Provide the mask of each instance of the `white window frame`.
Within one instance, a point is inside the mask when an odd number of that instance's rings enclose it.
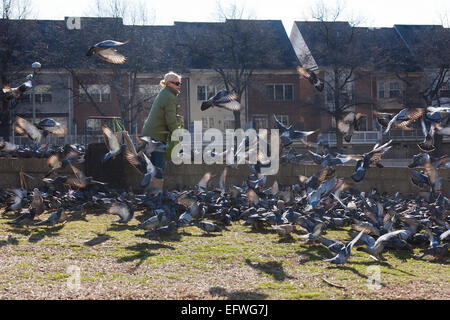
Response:
[[[89,84],[85,86],[87,91],[90,95],[97,94],[99,99],[95,99],[95,95],[94,97],[94,101],[97,102],[111,102],[111,89],[109,85],[95,84]],[[85,91],[80,84],[79,89],[79,101],[82,102],[89,102],[89,100]],[[81,98],[82,96],[86,96],[86,98]],[[107,96],[108,98],[105,97]]]
[[[257,118],[262,118],[266,123],[266,125],[262,127],[257,127],[256,130],[261,129],[259,128],[267,129],[269,125],[268,120],[268,115],[264,114],[255,114],[253,115],[252,116],[252,120],[254,123],[256,117]]]
[[[294,101],[294,84],[292,83],[268,83],[266,84],[265,85],[265,90],[266,94],[268,92],[267,87],[272,87],[272,91],[273,95],[271,99],[268,95],[267,97],[270,101]],[[281,99],[276,99],[276,92],[275,87],[277,86],[283,86],[283,98],[280,100]],[[292,88],[292,97],[289,99],[286,98],[286,86],[291,86]]]
[[[289,126],[289,116],[287,115],[276,115],[276,117],[283,125],[288,126]]]
[[[214,85],[197,85],[197,91],[196,93],[197,101],[205,101],[207,100],[216,94],[219,90],[218,86]],[[199,97],[199,88],[203,86],[205,94],[204,95],[200,100]],[[210,88],[214,90],[211,92]]]
[[[223,120],[224,129],[226,130],[227,129],[234,129],[235,127],[235,118],[233,117],[225,117]],[[227,127],[225,124],[229,121],[231,121],[232,125],[231,127]]]

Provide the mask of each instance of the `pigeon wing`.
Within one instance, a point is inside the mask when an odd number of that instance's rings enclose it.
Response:
[[[115,64],[122,64],[125,62],[127,58],[123,55],[115,50],[116,49],[108,48],[110,49],[101,50],[97,52],[97,55],[102,59],[108,62]]]

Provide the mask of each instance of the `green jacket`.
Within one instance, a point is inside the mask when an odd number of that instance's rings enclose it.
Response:
[[[177,116],[178,101],[177,96],[178,92],[172,88],[165,86],[160,92],[153,103],[149,114],[144,124],[142,131],[142,135],[151,137],[152,139],[160,141],[164,143],[168,143],[172,132],[178,127]]]

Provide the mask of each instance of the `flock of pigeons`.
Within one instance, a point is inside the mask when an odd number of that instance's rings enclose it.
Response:
[[[420,196],[381,194],[374,189],[369,192],[361,192],[342,177],[336,177],[335,166],[354,160],[357,165],[351,179],[357,183],[363,180],[368,169],[372,166],[383,167],[380,161],[384,153],[392,148],[391,141],[376,144],[371,150],[361,155],[334,154],[328,150],[299,154],[290,146],[294,140],[302,141],[308,148],[314,145],[306,139],[316,131],[300,131],[283,124],[275,117],[275,127],[280,130],[280,140],[284,150],[280,162],[301,165],[307,156],[322,169],[310,177],[300,176],[297,184],[281,186],[275,181],[271,186],[267,186],[267,177],[261,170],[270,166],[270,158],[258,151],[255,165],[247,163],[251,173],[240,185],[226,186],[226,175],[237,165],[226,165],[216,184],[213,175],[208,171],[194,188],[171,191],[149,188],[150,182],[159,169],[152,164],[150,154],[156,150],[164,151],[167,146],[148,137],[137,137],[136,152],[131,152],[125,145],[120,143],[113,131],[106,125],[101,126],[108,151],[101,161],[106,162],[121,155],[142,174],[141,188],[148,190],[143,194],[136,194],[119,189],[110,188],[108,184],[86,176],[75,164],[84,162],[85,146],[71,145],[51,148],[42,144],[48,134],[62,136],[66,134],[65,129],[53,119],[44,119],[35,125],[17,116],[14,126],[16,132],[28,137],[34,144],[27,151],[7,141],[0,141],[0,156],[40,155],[47,158],[49,170],[42,179],[46,186],[29,191],[20,187],[0,191],[0,203],[5,207],[1,215],[14,215],[8,224],[19,225],[52,226],[82,217],[91,210],[100,209],[120,218],[113,223],[127,224],[140,213],[138,228],[142,229],[145,237],[160,240],[189,226],[196,226],[208,234],[221,232],[233,222],[239,222],[257,231],[270,230],[279,233],[282,240],[292,238],[292,232],[303,233],[298,238],[308,243],[324,245],[334,257],[323,261],[338,264],[347,263],[354,245],[376,260],[383,259],[382,252],[387,248],[393,250],[412,250],[416,245],[423,248],[420,259],[427,255],[443,258],[447,255],[450,230],[448,194],[442,189],[443,178],[439,177],[438,168],[450,168],[446,156],[435,159],[429,153],[436,149],[433,143],[435,134],[449,135],[449,128],[446,124],[450,113],[449,107],[402,109],[398,114],[374,113],[386,134],[393,128],[408,130],[417,120],[421,123],[426,140],[417,145],[422,152],[414,156],[411,163],[411,182],[421,189]],[[241,109],[235,92],[222,91],[201,105],[202,111],[214,106],[234,111]],[[111,63],[124,63],[114,47],[126,44],[108,40],[91,47],[87,55],[95,54]],[[358,125],[361,114],[350,112],[337,125],[348,142]],[[352,240],[346,243],[324,237],[327,229],[350,227]],[[258,144],[246,137],[238,147],[221,153],[225,157],[237,157],[241,150],[248,155]],[[8,99],[18,96],[33,84],[25,84],[14,89],[4,87],[2,95]],[[324,88],[313,72],[300,68],[299,72],[319,90]],[[70,178],[60,174],[61,169],[71,167],[73,174]],[[51,213],[46,219],[40,218],[47,213]],[[316,146],[321,144],[320,135]],[[256,139],[266,139],[259,135]],[[416,167],[424,168],[417,172]]]

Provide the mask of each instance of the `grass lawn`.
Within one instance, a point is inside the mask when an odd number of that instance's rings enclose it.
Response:
[[[283,239],[272,230],[254,232],[250,227],[241,225],[241,221],[234,222],[222,232],[208,235],[198,228],[193,226],[182,229],[162,242],[144,237],[144,231],[135,227],[147,218],[142,212],[137,212],[128,225],[112,224],[117,217],[101,212],[90,212],[84,217],[70,215],[67,223],[54,226],[11,226],[4,223],[12,219],[13,215],[0,216],[0,299],[232,299],[236,300],[259,299],[450,299],[450,272],[448,255],[441,261],[429,256],[422,261],[413,258],[422,250],[415,247],[414,252],[404,251],[386,251],[384,255],[385,261],[377,262],[366,253],[357,251],[355,246],[347,265],[337,266],[321,260],[334,256],[321,244],[310,244],[298,238],[301,233],[294,233],[291,238]],[[324,237],[350,241],[349,228],[327,231]],[[47,213],[36,219],[41,220],[48,217]]]

